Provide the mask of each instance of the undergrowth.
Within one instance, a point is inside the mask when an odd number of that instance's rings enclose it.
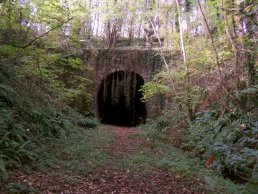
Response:
[[[154,120],[151,121],[140,127],[143,131],[140,135],[150,142],[153,152],[159,153],[161,157],[150,158],[154,154],[142,153],[127,159],[129,164],[128,169],[138,170],[137,166],[139,161],[144,161],[150,165],[174,171],[178,171],[188,176],[199,176],[206,177],[205,180],[211,187],[222,184],[221,186],[227,188],[228,193],[255,193],[257,181],[257,163],[258,159],[257,144],[257,129],[258,123],[254,114],[242,112],[232,106],[232,108],[228,107],[228,110],[223,117],[219,117],[219,111],[214,107],[198,114],[195,120],[185,128],[174,129],[180,120],[179,116],[176,112],[170,111]],[[176,130],[180,131],[180,147],[189,152],[188,154],[177,148],[171,146],[169,139],[171,139],[169,130]],[[202,164],[195,159],[196,154],[202,160]],[[143,163],[138,166],[142,170]],[[204,166],[209,169],[204,170]],[[211,169],[215,170],[212,173]],[[225,180],[229,178],[230,180]]]
[[[157,139],[148,148],[141,151],[128,156],[123,159],[119,162],[119,167],[126,170],[128,174],[129,173],[139,173],[144,174],[156,169],[166,170],[176,174],[178,173],[182,176],[187,179],[197,179],[201,180],[206,183],[207,193],[254,193],[252,188],[249,186],[238,185],[229,180],[224,179],[221,175],[209,169],[205,169],[201,160],[196,157],[193,153],[188,153],[179,148],[174,147],[168,143],[164,143],[163,140]],[[148,129],[139,134],[139,138],[143,138],[147,142],[148,138],[145,133],[148,133]],[[195,186],[198,187],[198,185]]]
[[[194,122],[190,124],[188,128],[185,129],[182,137],[184,144],[183,143],[184,148],[192,150],[206,160],[206,165],[223,173],[226,172],[230,175],[234,175],[246,181],[257,183],[258,154],[257,149],[258,122],[251,114],[247,114],[240,112],[235,109],[233,109],[220,118],[216,110],[208,110],[199,114]]]
[[[183,118],[183,116],[180,112],[175,110],[172,108],[171,108],[158,117],[154,119],[148,119],[145,125],[142,125],[138,128],[145,129],[150,129],[154,130],[158,132],[162,132],[162,133],[168,130],[171,126],[176,124],[178,122]]]
[[[25,79],[20,79],[12,66],[6,65],[0,65],[0,179],[7,179],[8,175],[8,171],[14,163],[24,164],[39,160],[42,154],[36,151],[38,146],[47,146],[45,142],[54,141],[57,139],[67,138],[71,136],[71,133],[82,133],[79,131],[87,129],[87,130],[95,128],[99,124],[97,120],[85,117],[75,111],[66,105],[59,106],[50,95],[49,97],[40,87],[38,88],[31,84]]]
[[[105,165],[109,158],[109,157],[101,148],[112,140],[111,134],[106,130],[105,130],[100,127],[91,130],[77,129],[71,129],[69,135],[59,139],[52,139],[47,145],[43,143],[43,146],[35,148],[35,150],[40,156],[38,159],[38,166],[43,169],[51,167],[51,168],[55,168],[55,167],[68,170],[74,173],[86,173],[92,169],[99,166]]]

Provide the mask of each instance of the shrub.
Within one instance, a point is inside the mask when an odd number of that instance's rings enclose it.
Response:
[[[89,128],[95,128],[100,124],[98,120],[95,118],[88,117],[88,118],[86,117],[84,118],[82,118],[77,121],[77,124],[82,127]]]
[[[147,120],[146,124],[141,126],[140,127],[140,128],[145,129],[151,129],[156,130],[161,132],[165,132],[167,129],[173,125],[176,125],[178,121],[182,119],[183,115],[182,115],[178,112],[172,109],[167,110],[165,113],[158,117],[154,119],[151,119]]]
[[[43,142],[47,138],[58,138],[68,136],[72,131],[76,131],[79,125],[83,127],[92,128],[96,127],[98,124],[98,120],[91,118],[85,118],[81,115],[70,108],[68,106],[62,109],[58,107],[53,103],[47,103],[38,96],[32,94],[24,89],[22,93],[18,93],[19,89],[9,86],[10,81],[4,84],[2,83],[0,78],[0,179],[6,179],[8,170],[6,166],[10,162],[16,162],[23,163],[38,159],[38,155],[35,151],[35,147],[38,142]]]
[[[257,149],[258,121],[250,115],[241,112],[234,109],[225,114],[223,118],[219,118],[217,112],[213,110],[210,110],[203,112],[197,116],[196,120],[189,125],[184,131],[183,139],[185,148],[195,150],[200,155],[207,159],[206,165],[222,172],[227,172],[238,176],[239,178],[251,181],[257,181],[257,169],[258,153]]]

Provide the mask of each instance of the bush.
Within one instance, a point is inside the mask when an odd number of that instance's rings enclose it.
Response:
[[[97,120],[99,119],[88,117],[89,118],[85,117],[87,118],[82,118],[77,121],[77,125],[82,126],[80,127],[91,128],[95,128],[101,123]]]
[[[147,141],[151,144],[155,144],[155,141],[168,142],[169,142],[175,146],[175,147],[179,147],[180,143],[180,139],[181,131],[180,127],[182,118],[183,118],[183,115],[173,109],[169,109],[169,110],[165,112],[160,116],[155,119],[151,119],[147,120],[146,124],[140,126],[139,128],[146,130],[142,134],[143,137],[147,139]]]
[[[98,121],[96,119],[84,117],[67,106],[61,109],[54,104],[42,100],[40,96],[34,95],[32,94],[24,88],[22,92],[18,92],[19,89],[9,85],[14,85],[10,81],[2,82],[0,77],[0,179],[6,179],[8,170],[6,166],[10,162],[26,163],[38,159],[38,155],[35,151],[35,147],[38,143],[43,141],[47,138],[58,138],[68,136],[72,131],[76,131],[78,127],[94,128],[98,125]]]
[[[195,121],[190,124],[184,131],[183,139],[184,141],[184,148],[188,149],[192,149],[197,153],[206,159],[206,166],[216,169],[222,172],[226,172],[235,176],[235,175],[242,179],[250,181],[257,181],[257,167],[258,155],[257,146],[258,128],[257,130],[258,121],[250,115],[241,112],[236,110],[231,110],[231,112],[226,113],[223,118],[219,118],[217,112],[213,110],[208,110],[198,115]]]
[[[164,132],[170,127],[177,124],[179,120],[181,120],[183,116],[178,112],[172,109],[170,109],[160,116],[154,119],[151,119],[147,120],[146,124],[141,126],[140,127],[140,128],[145,129],[150,129],[162,132]]]

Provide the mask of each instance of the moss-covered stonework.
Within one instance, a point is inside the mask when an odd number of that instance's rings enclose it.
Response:
[[[98,111],[97,95],[100,88],[101,82],[109,75],[113,73],[118,71],[133,72],[141,76],[145,82],[149,81],[156,72],[161,69],[164,64],[160,54],[159,50],[145,49],[121,48],[117,48],[113,49],[99,49],[95,50],[91,49],[85,49],[83,52],[83,60],[85,61],[85,65],[92,67],[94,71],[89,71],[85,72],[85,76],[92,80],[93,82],[91,90],[93,95],[92,108],[93,112],[96,117],[99,117]],[[160,103],[146,103],[147,111],[147,117],[151,117],[157,114],[160,109]]]

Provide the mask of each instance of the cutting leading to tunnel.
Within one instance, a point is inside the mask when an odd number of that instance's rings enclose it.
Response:
[[[142,94],[139,90],[144,83],[143,78],[138,74],[134,72],[126,71],[117,71],[110,74],[102,80],[98,93],[97,97],[98,113],[100,119],[102,123],[125,126],[133,126],[144,122],[146,118],[147,113],[145,103],[141,101]]]

